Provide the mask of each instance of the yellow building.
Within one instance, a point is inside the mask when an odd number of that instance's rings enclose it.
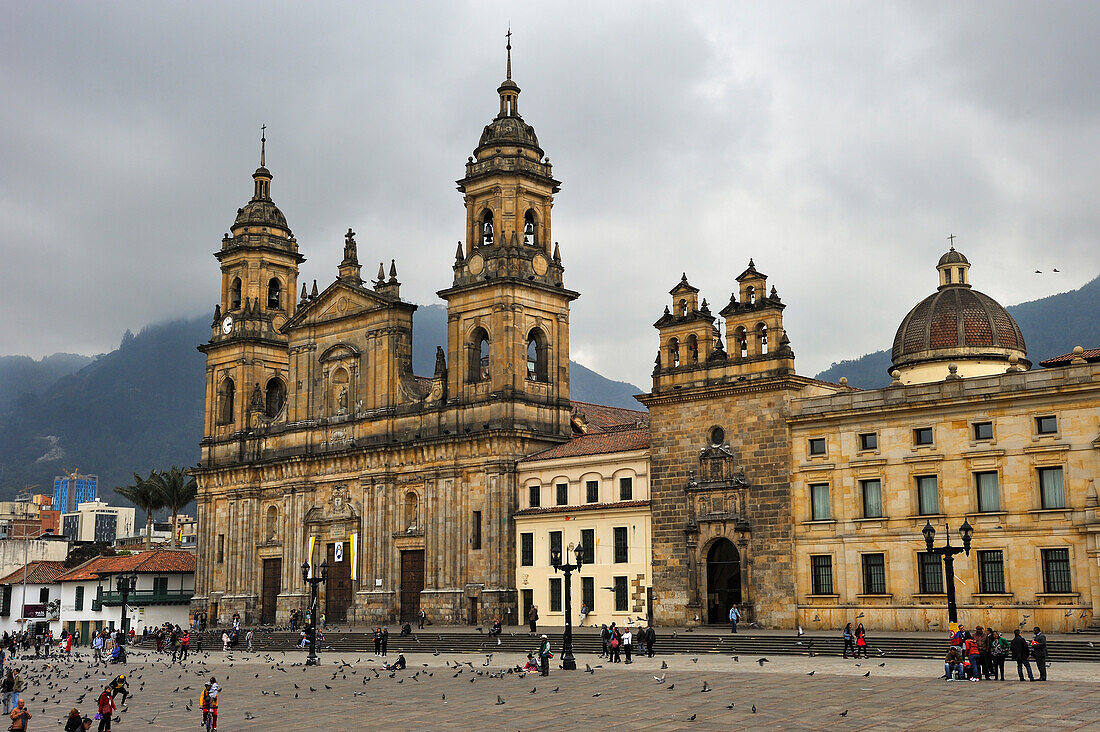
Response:
[[[990,298],[970,290],[969,262],[953,249],[939,261],[940,287],[905,317],[893,345],[893,383],[886,388],[796,399],[790,413],[791,486],[798,623],[808,628],[841,626],[862,611],[867,627],[922,630],[945,626],[946,580],[939,556],[928,554],[921,530],[929,521],[937,531],[937,546],[950,526],[952,544],[961,545],[958,528],[966,519],[974,528],[972,553],[955,557],[960,622],[1012,630],[1021,622],[1061,632],[1089,626],[1100,607],[1097,486],[1100,464],[1100,365],[1072,355],[1030,372],[1022,335],[1009,314]]]
[[[584,547],[584,567],[572,577],[573,624],[579,624],[582,605],[590,611],[585,624],[627,624],[628,620],[649,615],[651,536],[649,480],[649,441],[647,413],[574,402],[574,439],[518,462],[519,508],[514,515],[516,534],[515,571],[523,621],[532,605],[537,606],[540,624],[565,625],[564,577],[551,566],[552,551],[562,552],[563,561],[574,562],[577,545]]]

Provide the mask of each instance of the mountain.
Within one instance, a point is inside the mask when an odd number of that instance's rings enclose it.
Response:
[[[26,485],[38,485],[38,491],[51,492],[54,476],[75,469],[100,475],[100,494],[117,503],[112,488],[132,482],[132,473],[194,464],[198,461],[203,415],[205,357],[194,347],[210,338],[209,315],[149,326],[135,336],[127,331],[118,350],[93,358],[60,353],[37,362],[23,357],[0,358],[0,495],[9,497]],[[612,381],[578,364],[571,363],[571,390],[575,400],[642,409],[632,396],[643,391],[633,385]],[[436,345],[446,342],[446,310],[440,305],[420,307],[414,315],[413,372],[430,376],[434,369]]]
[[[1100,276],[1078,289],[1011,306],[1006,307],[1023,332],[1029,358],[1036,369],[1040,361],[1070,352],[1076,344],[1087,348],[1100,346]],[[816,378],[834,382],[842,376],[847,377],[850,385],[862,388],[882,388],[890,383],[889,370],[891,363],[891,350],[883,350],[833,364],[827,369],[818,374]]]

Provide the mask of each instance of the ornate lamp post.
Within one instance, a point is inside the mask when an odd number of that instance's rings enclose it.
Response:
[[[127,632],[127,604],[130,593],[136,590],[137,577],[136,573],[129,575],[119,575],[116,579],[116,588],[122,599],[121,626],[121,636],[118,642],[121,646],[125,644]]]
[[[564,572],[565,596],[565,628],[563,637],[562,660],[562,669],[567,670],[576,670],[576,664],[572,650],[571,599],[571,575],[573,571],[579,571],[583,565],[584,549],[579,543],[575,548],[576,564],[563,564],[561,552],[557,550],[552,553],[551,560],[552,566],[556,572],[560,570]]]
[[[751,534],[751,525],[745,518],[739,518],[735,524],[735,530],[738,538],[737,543],[739,550],[739,582],[741,590],[741,596],[740,600],[743,614],[752,607],[749,593],[747,552],[748,538]]]
[[[310,576],[310,566],[308,562],[303,562],[301,566],[303,581],[309,585],[311,593],[310,614],[310,625],[308,629],[310,644],[310,650],[306,660],[306,666],[320,665],[320,660],[316,652],[316,643],[318,611],[318,586],[326,581],[328,565],[326,559],[319,567],[320,574],[316,576]]]
[[[963,551],[969,557],[973,532],[973,528],[965,519],[959,530],[963,543],[963,547],[953,547],[950,543],[949,526],[945,526],[945,545],[941,547],[933,547],[936,531],[928,520],[922,531],[928,552],[943,555],[947,580],[947,594],[949,621],[953,623],[958,623],[955,589],[955,579],[953,565],[953,560],[955,555]]]

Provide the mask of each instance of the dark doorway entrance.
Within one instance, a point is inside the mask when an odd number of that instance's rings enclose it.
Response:
[[[276,623],[276,610],[277,598],[281,590],[281,558],[263,559],[262,576],[262,587],[261,624],[272,625]]]
[[[468,612],[467,623],[470,625],[477,625],[478,621],[478,598],[474,597],[468,597]]]
[[[401,557],[400,614],[400,621],[412,622],[416,620],[420,607],[420,596],[424,586],[424,554],[423,550],[402,551]]]
[[[346,622],[348,608],[351,604],[351,564],[346,552],[346,546],[342,548],[340,556],[342,561],[336,561],[336,543],[329,543],[327,547],[328,577],[325,583],[325,599],[324,612],[327,622]]]
[[[531,608],[533,604],[533,589],[522,589],[522,615],[518,620],[517,625],[523,625],[527,624]]]
[[[707,589],[708,623],[727,623],[729,619],[729,611],[733,604],[739,604],[741,600],[740,559],[738,550],[732,542],[727,539],[719,539],[710,548],[707,555]]]

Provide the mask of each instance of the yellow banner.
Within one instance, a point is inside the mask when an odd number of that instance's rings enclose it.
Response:
[[[351,562],[351,580],[357,580],[357,539],[358,535],[357,532],[352,532],[351,537],[349,551],[350,555],[349,558]]]
[[[313,557],[316,540],[316,536],[311,536],[310,540],[308,557],[309,573],[309,578],[313,578]]]

